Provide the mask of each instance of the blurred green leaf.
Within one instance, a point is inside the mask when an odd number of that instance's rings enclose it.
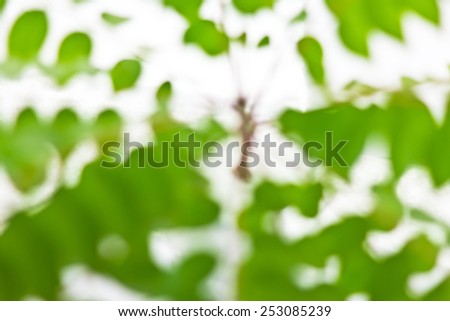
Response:
[[[176,10],[179,14],[186,18],[188,21],[193,22],[197,20],[199,20],[199,14],[200,8],[203,2],[203,0],[191,0],[187,1],[183,0],[163,0],[164,5],[170,7],[171,7]]]
[[[0,138],[0,161],[4,166],[15,186],[21,191],[28,192],[35,188],[45,180],[46,176],[46,171],[52,156],[50,145],[46,139],[46,127],[40,120],[33,109],[27,108],[20,113],[17,119],[15,126],[9,130],[4,131]]]
[[[93,135],[96,140],[100,146],[107,142],[116,141],[121,141],[123,122],[124,122],[122,118],[116,111],[112,110],[103,110],[97,117],[93,126]]]
[[[450,279],[448,276],[443,282],[429,292],[423,299],[425,301],[447,301],[449,300],[450,286]]]
[[[429,223],[436,223],[436,220],[435,220],[427,214],[419,210],[415,209],[411,210],[411,218],[418,220],[422,222]]]
[[[413,298],[407,289],[407,284],[409,276],[414,273],[425,272],[430,271],[436,263],[438,252],[438,248],[431,243],[425,236],[420,236],[409,242],[398,254],[388,258],[379,265],[374,271],[374,282],[371,282],[369,290],[371,300],[394,300],[398,301],[403,300],[411,300]],[[450,296],[447,293],[447,298]]]
[[[302,10],[300,13],[291,20],[291,23],[298,23],[306,21],[307,17],[308,19],[308,14],[306,10]]]
[[[397,177],[398,177],[408,168],[412,165],[423,165],[427,166],[428,150],[433,136],[438,131],[438,126],[427,107],[410,93],[402,93],[394,95],[389,103],[389,107],[384,119],[380,119],[380,126],[385,132],[390,148],[393,170]]]
[[[245,32],[243,32],[240,36],[232,39],[232,40],[237,42],[244,46],[246,45],[247,41],[247,33]]]
[[[156,93],[156,99],[158,103],[159,107],[159,108],[166,109],[168,108],[168,104],[170,100],[172,97],[172,86],[171,82],[167,81],[166,81],[159,87]]]
[[[373,128],[373,124],[379,116],[380,110],[375,107],[366,110],[362,110],[348,105],[342,104],[319,110],[303,113],[291,110],[286,111],[280,118],[281,128],[285,134],[301,144],[308,142],[319,142],[323,148],[310,150],[309,156],[320,160],[326,165],[344,177],[347,177],[350,168],[356,162],[364,147],[369,134]],[[340,165],[330,161],[327,157],[326,146],[331,146],[339,142],[347,142],[340,151],[340,155],[349,167]],[[327,141],[327,133],[331,133],[332,141]]]
[[[115,66],[111,71],[110,74],[113,85],[114,90],[117,92],[129,89],[134,87],[139,78],[141,74],[141,65],[139,61],[135,60],[123,60],[118,63]]]
[[[450,102],[448,102],[447,105],[445,117],[443,125],[439,129],[429,141],[429,148],[427,152],[427,164],[429,164],[430,173],[433,179],[437,186],[441,186],[450,180],[450,166],[447,164],[450,164],[450,150],[447,148],[442,148],[447,145],[450,139]]]
[[[380,91],[376,88],[372,86],[356,81],[352,81],[346,85],[344,89],[345,92],[352,98],[356,98],[374,95],[375,94],[379,92]]]
[[[266,36],[264,37],[259,41],[257,46],[258,48],[262,48],[270,45],[270,40],[269,36]]]
[[[434,0],[429,1],[413,0],[404,0],[403,3],[405,9],[416,13],[426,19],[436,24],[440,24],[440,16],[438,2]]]
[[[196,44],[202,49],[209,55],[214,56],[222,54],[229,50],[229,40],[227,36],[224,32],[220,31],[213,22],[204,20],[200,20],[192,24],[185,33],[184,40],[185,44]]]
[[[376,202],[374,210],[371,213],[368,219],[374,229],[378,229],[386,231],[390,231],[396,227],[403,217],[404,208],[396,195],[395,190],[395,186],[390,185],[378,186],[374,187],[374,190]]]
[[[205,295],[200,290],[198,286],[205,277],[211,273],[216,263],[214,258],[207,254],[196,254],[190,257],[179,266],[168,279],[167,283],[169,288],[168,293],[172,293],[172,298],[175,300],[200,300],[205,298]]]
[[[8,127],[0,125],[0,166],[4,167],[9,176],[17,188],[23,192],[29,192],[38,187],[43,183],[47,176],[47,172],[52,158],[58,157],[64,163],[79,144],[88,139],[96,139],[100,146],[107,141],[118,141],[121,134],[122,120],[116,112],[108,110],[100,113],[93,123],[83,120],[70,108],[61,109],[51,121],[41,119],[32,108],[27,108],[20,113],[14,126]]]
[[[319,204],[323,194],[323,187],[319,184],[281,185],[277,185],[271,182],[267,181],[257,186],[254,192],[254,200],[251,206],[246,209],[241,215],[239,220],[239,224],[242,229],[255,233],[263,228],[266,213],[273,212],[277,213],[286,208],[291,206],[296,208],[304,215],[308,217],[313,217],[318,214]]]
[[[417,165],[430,168],[436,183],[441,184],[448,179],[445,153],[437,157],[438,150],[442,147],[448,136],[448,130],[446,126],[440,128],[432,116],[428,108],[410,92],[393,93],[390,99],[383,108],[373,106],[367,109],[360,109],[344,104],[305,113],[301,113],[297,111],[286,111],[280,118],[282,131],[287,135],[301,144],[312,141],[319,142],[323,147],[327,146],[326,137],[327,132],[332,133],[333,141],[347,142],[340,152],[344,161],[351,167],[359,157],[370,136],[382,137],[388,146],[393,170],[397,178],[412,166]],[[319,150],[312,149],[310,155],[326,163],[326,147]],[[345,178],[350,168],[334,164],[329,167]]]
[[[81,61],[84,62],[88,60],[92,50],[92,42],[89,36],[84,33],[77,32],[69,35],[63,40],[59,49],[58,56],[58,64],[70,64],[77,63]]]
[[[233,0],[233,3],[236,8],[241,12],[247,14],[253,14],[262,9],[267,8],[271,8],[275,5],[275,0]]]
[[[12,58],[18,59],[22,61],[30,61],[36,59],[47,35],[48,25],[46,14],[42,11],[34,10],[36,11],[29,11],[24,13],[17,19],[12,28],[9,35],[8,46],[9,56]]]
[[[325,84],[325,72],[323,64],[323,51],[321,46],[319,42],[313,38],[309,37],[305,37],[297,43],[297,49],[302,58],[303,58],[310,75],[316,83],[321,85]]]
[[[109,24],[113,26],[121,25],[122,24],[130,20],[128,19],[130,18],[123,17],[116,15],[110,13],[104,12],[101,16],[104,21]]]
[[[326,228],[321,232],[292,243],[283,242],[276,236],[262,233],[252,234],[253,253],[242,266],[239,276],[239,300],[344,300],[354,293],[366,293],[371,300],[414,300],[407,288],[408,278],[415,273],[430,271],[436,262],[438,249],[424,237],[420,236],[410,242],[398,253],[384,260],[372,258],[367,252],[365,242],[371,224],[363,217],[353,217]],[[312,287],[303,287],[295,277],[294,272],[299,265],[304,264],[319,268],[324,268],[327,261],[332,256],[338,258],[340,267],[337,273],[337,280],[331,283],[319,284]],[[448,299],[450,294],[446,293],[441,296]]]
[[[62,158],[65,159],[80,141],[87,137],[88,129],[86,125],[80,120],[78,116],[73,109],[66,108],[62,110],[57,114],[52,123],[50,130],[49,141],[52,142],[61,154]]]
[[[403,39],[402,28],[402,19],[404,12],[413,12],[436,24],[440,22],[437,0],[421,1],[423,0],[408,0],[404,1],[394,0],[381,0],[376,2],[369,0],[348,0],[344,1],[338,0],[326,0],[326,3],[339,21],[339,33],[345,45],[354,52],[365,56],[369,56],[368,39],[372,31],[380,30],[399,39]]]
[[[90,65],[90,57],[92,50],[92,43],[91,38],[86,33],[76,32],[70,34],[64,38],[59,48],[58,54],[57,63],[54,67],[49,69],[49,73],[55,77],[58,83],[62,85],[64,84],[77,74],[85,72],[89,73],[95,71]]]

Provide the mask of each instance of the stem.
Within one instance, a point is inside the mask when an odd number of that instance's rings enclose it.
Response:
[[[247,109],[247,99],[241,96],[237,100],[233,107],[239,115],[241,124],[239,130],[241,138],[243,144],[251,141],[254,135],[256,127],[252,112]],[[247,181],[251,178],[251,174],[248,167],[249,147],[241,150],[241,156],[240,161],[238,167],[234,171],[236,176],[243,181]]]

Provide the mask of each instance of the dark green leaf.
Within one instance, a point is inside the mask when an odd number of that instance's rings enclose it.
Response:
[[[245,46],[247,42],[247,35],[244,31],[239,37],[233,39],[233,41],[236,41],[242,45]]]
[[[266,36],[262,38],[259,42],[257,46],[259,48],[265,47],[270,45],[270,40],[269,36]]]

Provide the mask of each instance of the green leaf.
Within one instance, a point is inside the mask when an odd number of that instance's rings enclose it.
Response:
[[[413,219],[426,223],[438,223],[436,220],[429,215],[422,211],[421,210],[413,209],[410,214]]]
[[[0,0],[0,13],[3,12],[4,9],[7,3],[7,0]]]
[[[257,46],[258,48],[262,48],[270,45],[270,40],[269,36],[266,36],[262,38],[259,42]]]
[[[192,22],[199,20],[199,13],[203,0],[188,0],[190,1],[182,0],[163,0],[164,5],[170,7],[174,9],[181,15],[189,21]]]
[[[11,179],[17,188],[24,192],[28,192],[34,189],[46,179],[46,169],[50,162],[52,154],[47,138],[47,130],[44,123],[38,117],[33,109],[27,108],[20,113],[14,126],[11,131],[5,131],[0,137],[0,162],[5,168]]]
[[[384,0],[380,0],[376,2],[370,1],[365,1],[366,9],[367,7],[368,18],[372,21],[373,25],[388,34],[392,36],[401,40],[403,37],[401,22],[401,17],[403,13],[403,8],[400,1]]]
[[[200,300],[204,298],[198,286],[205,277],[211,273],[216,264],[215,259],[207,254],[196,254],[186,260],[175,270],[173,272],[167,283],[169,288],[167,292],[172,294],[172,298],[175,300]]]
[[[405,9],[414,12],[433,23],[439,24],[441,19],[440,20],[439,6],[437,1],[433,0],[428,1],[414,0],[405,0],[403,3]]]
[[[425,236],[421,235],[407,244],[400,253],[391,257],[386,260],[375,269],[373,279],[370,286],[369,291],[372,300],[384,300],[395,301],[410,300],[414,298],[408,293],[406,285],[411,274],[423,272],[428,272],[434,267],[439,249],[428,240]],[[447,299],[449,298],[447,293]]]
[[[300,13],[291,20],[291,23],[300,23],[306,21],[307,17],[308,19],[308,14],[306,10],[302,10]]]
[[[24,192],[30,192],[44,182],[47,176],[48,168],[52,159],[57,157],[64,162],[81,142],[90,139],[96,139],[100,146],[107,141],[118,141],[122,131],[122,120],[117,113],[109,110],[102,112],[93,123],[82,120],[73,109],[67,108],[63,109],[50,121],[41,119],[32,108],[27,108],[20,113],[14,126],[6,128],[0,125],[0,166],[4,168],[17,188]]]
[[[403,39],[402,26],[402,19],[405,12],[412,12],[419,15],[433,23],[438,24],[440,21],[438,4],[437,0],[421,1],[423,0],[407,0],[403,1],[397,0],[384,0],[376,1],[366,0],[326,0],[327,4],[338,20],[339,26],[339,33],[344,44],[351,50],[364,56],[369,56],[368,39],[372,31],[382,31],[398,39]]]
[[[374,187],[374,192],[376,196],[376,204],[374,209],[371,213],[369,217],[369,221],[372,225],[374,229],[378,229],[386,231],[389,231],[395,228],[403,217],[404,208],[401,203],[397,197],[395,191],[395,187],[391,184],[383,186],[378,186]]]
[[[425,301],[448,301],[449,297],[448,293],[450,293],[450,277],[447,277],[444,281],[426,295],[423,299]]]
[[[36,59],[47,35],[48,25],[46,14],[42,11],[35,10],[26,12],[19,17],[14,24],[9,35],[8,46],[9,56],[23,61],[30,61]]]
[[[92,50],[92,40],[86,33],[76,32],[66,36],[59,47],[58,56],[56,65],[47,70],[49,74],[53,76],[60,85],[63,85],[68,82],[71,78],[80,73],[92,73],[95,71],[90,64],[90,58]]]
[[[128,19],[130,18],[123,17],[116,15],[110,13],[104,12],[101,16],[104,21],[109,24],[113,26],[121,25],[122,24],[130,20]]]
[[[167,81],[166,81],[159,87],[156,93],[156,99],[160,108],[165,109],[167,109],[168,105],[169,102],[172,97],[172,86],[171,82]]]
[[[441,186],[450,180],[450,166],[447,164],[450,164],[450,149],[442,147],[447,145],[450,139],[450,102],[447,102],[447,108],[444,123],[429,141],[429,147],[426,153],[427,163],[431,173],[430,173],[434,181],[437,186]]]
[[[58,64],[73,64],[88,61],[92,50],[92,42],[89,36],[84,33],[77,32],[69,35],[63,40],[59,49],[58,56]]]
[[[357,160],[365,146],[369,134],[373,128],[373,124],[379,116],[380,111],[374,107],[366,110],[362,110],[348,105],[336,105],[329,108],[303,113],[296,111],[286,111],[280,118],[282,132],[302,145],[308,142],[317,142],[321,144],[322,149],[310,149],[309,157],[320,160],[328,167],[344,177],[347,177],[349,169]],[[348,166],[342,165],[335,162],[331,162],[327,157],[327,145],[329,149],[340,142],[346,142],[339,154]],[[361,126],[362,122],[366,125]]]
[[[110,72],[110,76],[112,81],[114,90],[117,92],[129,89],[134,87],[139,78],[141,74],[141,65],[139,61],[135,60],[123,60],[116,64],[116,65]]]
[[[103,110],[97,117],[93,126],[93,135],[96,140],[100,146],[108,142],[115,141],[121,141],[120,137],[122,134],[123,120],[117,112],[113,110]]]
[[[384,131],[390,145],[390,150],[392,161],[392,165],[395,175],[398,177],[407,169],[412,165],[427,165],[430,156],[428,152],[430,144],[434,136],[438,130],[438,126],[427,107],[410,93],[403,93],[394,95],[389,103],[389,107],[383,120],[380,120],[380,126]]]
[[[277,185],[271,182],[266,181],[257,186],[254,193],[254,203],[241,214],[239,222],[241,228],[254,233],[263,229],[265,214],[272,212],[279,212],[285,208],[292,206],[298,209],[304,215],[308,217],[315,217],[318,213],[319,207],[319,203],[323,195],[323,187],[319,184],[281,185]]]
[[[275,3],[275,0],[233,0],[233,3],[236,8],[241,12],[247,14],[253,14],[260,10],[265,8],[269,8],[269,9],[273,7]]]
[[[51,125],[49,137],[49,141],[58,149],[63,159],[67,158],[76,146],[80,142],[87,137],[88,129],[86,125],[79,118],[73,109],[62,109],[56,116]]]
[[[247,36],[246,32],[243,32],[241,35],[235,38],[232,38],[232,41],[234,41],[242,45],[243,46],[245,46],[247,42]]]
[[[382,108],[373,106],[364,110],[352,107],[344,104],[305,113],[301,113],[297,111],[286,111],[281,118],[281,127],[283,132],[301,144],[312,141],[320,143],[323,147],[327,147],[326,132],[332,133],[334,142],[347,141],[339,153],[345,162],[351,167],[360,155],[369,136],[383,137],[388,146],[393,170],[397,178],[412,166],[422,166],[430,168],[435,181],[441,184],[448,179],[447,160],[446,153],[439,152],[449,135],[448,128],[445,126],[440,129],[427,107],[410,92],[393,93],[389,102]],[[312,150],[310,155],[326,163],[326,148],[319,150]],[[347,176],[349,167],[343,166],[337,166],[328,164],[327,166],[343,176]]]
[[[309,37],[305,37],[297,43],[297,48],[298,52],[302,57],[311,76],[316,83],[321,85],[325,84],[325,72],[323,64],[323,51],[321,46],[319,42],[313,38]]]
[[[184,39],[185,44],[195,44],[205,51],[208,55],[215,56],[225,53],[229,50],[229,39],[225,33],[217,29],[216,25],[210,21],[202,20],[194,23],[189,27],[185,34]]]

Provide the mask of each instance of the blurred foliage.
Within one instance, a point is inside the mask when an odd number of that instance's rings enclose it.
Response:
[[[48,121],[40,119],[32,108],[27,108],[20,113],[14,125],[8,126],[0,124],[0,163],[9,173],[12,180],[21,191],[29,191],[43,183],[46,176],[46,171],[52,158],[58,155],[63,162],[79,144],[89,138],[95,139],[100,145],[109,140],[116,140],[120,139],[122,121],[119,115],[114,111],[104,111],[94,120],[89,122],[80,119],[73,109],[62,109],[53,119]]]
[[[444,151],[436,149],[438,143],[444,144],[450,138],[448,130],[450,119],[450,108],[447,108],[447,114],[443,125],[439,126],[432,116],[428,108],[410,92],[401,92],[393,95],[388,103],[382,109],[378,106],[372,106],[366,109],[361,109],[348,104],[339,104],[325,109],[304,113],[292,110],[287,111],[280,117],[281,127],[284,133],[301,143],[305,141],[318,141],[325,145],[326,132],[332,132],[334,141],[348,141],[341,154],[350,167],[344,167],[334,164],[330,167],[343,177],[347,177],[352,165],[357,161],[365,146],[368,139],[372,137],[381,137],[388,146],[391,156],[392,168],[396,177],[400,177],[407,169],[415,165],[429,168],[431,175],[438,187],[450,179],[448,171],[448,154]],[[313,156],[325,162],[326,157],[325,149],[320,150],[310,150]]]
[[[387,102],[363,108],[356,107],[355,99],[373,95],[384,90],[353,81],[344,90],[349,96],[342,101],[327,96],[327,103],[319,109],[306,112],[291,109],[284,112],[277,121],[280,131],[301,146],[309,140],[327,144],[327,132],[333,132],[333,141],[347,141],[341,154],[349,166],[343,167],[334,163],[324,169],[323,177],[287,184],[276,183],[266,179],[248,184],[253,197],[237,217],[237,228],[251,242],[251,251],[238,268],[237,298],[244,300],[343,300],[356,293],[362,293],[374,300],[450,300],[450,278],[421,296],[414,295],[408,288],[409,278],[414,274],[428,272],[434,267],[441,248],[421,234],[412,239],[397,253],[381,258],[367,246],[367,237],[374,232],[391,232],[406,219],[439,226],[450,236],[450,228],[426,212],[404,206],[396,194],[398,179],[414,165],[428,170],[437,188],[450,181],[450,153],[446,148],[450,139],[450,103],[442,125],[436,122],[425,104],[414,93],[415,79],[403,78],[403,88],[386,92]],[[50,300],[62,298],[61,272],[72,264],[84,264],[92,271],[106,275],[150,297],[186,300],[211,299],[210,294],[200,288],[220,263],[218,255],[211,253],[191,253],[170,268],[162,269],[155,261],[149,242],[149,234],[177,228],[191,229],[219,225],[221,208],[211,197],[209,184],[198,169],[178,167],[172,164],[164,168],[146,166],[145,155],[164,155],[163,143],[179,132],[183,140],[193,134],[203,142],[221,140],[236,134],[228,131],[216,120],[207,118],[201,127],[193,128],[170,117],[171,98],[176,89],[172,81],[165,81],[155,89],[156,112],[148,119],[156,144],[134,151],[129,158],[109,168],[101,167],[103,156],[99,156],[84,169],[77,185],[69,188],[59,181],[53,196],[36,208],[24,208],[10,218],[0,239],[0,300],[21,300],[31,295]],[[79,145],[89,141],[95,141],[98,149],[107,142],[120,142],[126,122],[113,108],[104,111],[92,119],[86,119],[76,112],[76,106],[66,106],[50,118],[44,118],[31,107],[24,108],[11,124],[0,121],[0,166],[23,195],[29,195],[43,184],[54,161],[63,167]],[[39,56],[49,33],[48,11],[30,10],[15,17],[8,33],[5,59],[0,65],[0,77],[18,78],[30,64],[52,78],[57,85],[64,86],[81,74],[103,73],[111,79],[111,95],[136,89],[146,64],[139,58],[123,59],[102,70],[93,66],[91,59],[95,44],[89,32],[75,31],[62,37],[54,64],[43,64]],[[373,206],[368,213],[352,213],[299,239],[289,240],[282,235],[279,224],[285,210],[292,210],[299,218],[319,223],[324,202],[337,191],[331,182],[338,178],[350,180],[353,168],[372,139],[382,140],[388,149],[393,176],[390,181],[372,187]],[[413,12],[435,24],[441,21],[437,0],[325,0],[338,22],[338,33],[344,45],[356,54],[369,55],[368,41],[372,32],[381,31],[400,40],[403,36],[401,24],[404,13]],[[234,44],[247,45],[247,32],[230,36],[221,21],[206,20],[202,15],[203,0],[161,0],[162,5],[181,16],[186,28],[182,40],[185,44],[195,46],[212,58],[229,53]],[[291,46],[304,63],[313,83],[327,93],[327,75],[324,63],[326,53],[317,39],[307,34]],[[313,286],[305,286],[297,272],[306,266],[324,270],[331,258],[337,258],[339,266],[335,280],[325,280]],[[231,0],[230,5],[247,19],[277,5],[275,0]],[[98,18],[115,29],[133,18],[102,12]],[[306,7],[287,23],[306,23],[310,14]],[[324,150],[311,150],[313,157],[326,162],[330,160]],[[270,46],[273,39],[266,35],[257,42],[257,49]],[[165,156],[187,158],[186,152],[175,149]],[[0,12],[7,3],[0,0]]]
[[[425,1],[421,0],[383,0],[379,1],[363,0],[326,0],[327,5],[339,21],[339,33],[345,45],[350,49],[357,53],[364,55],[369,55],[368,38],[373,31],[381,31],[399,39],[403,39],[402,24],[402,18],[405,12],[413,12],[433,23],[438,24],[440,21],[439,9],[437,0],[429,0]]]

